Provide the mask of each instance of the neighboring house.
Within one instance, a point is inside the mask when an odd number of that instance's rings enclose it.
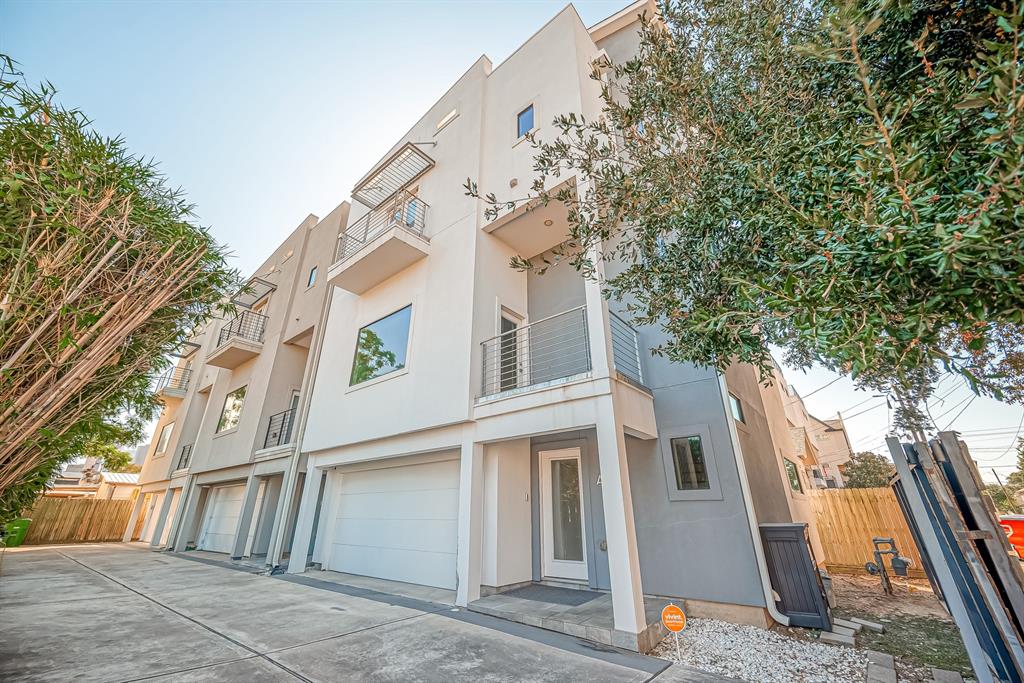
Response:
[[[276,558],[291,544],[286,536],[294,496],[281,493],[299,481],[295,443],[301,397],[305,394],[313,358],[310,348],[314,343],[329,287],[324,276],[330,262],[338,232],[346,223],[349,205],[345,201],[321,221],[311,215],[292,231],[232,301],[237,315],[212,322],[198,332],[170,371],[158,379],[157,390],[165,405],[139,477],[141,492],[125,532],[125,541],[132,540],[140,514],[145,516],[139,539],[155,548],[170,546],[177,550],[195,547],[237,557],[270,555]]]
[[[149,448],[149,443],[143,444],[137,447],[133,453],[132,464],[140,467],[144,464]]]
[[[83,460],[66,464],[58,475],[51,480],[44,495],[52,497],[90,497],[95,495],[99,487],[99,479],[98,474],[102,466],[93,458],[87,458]]]
[[[635,52],[639,41],[637,13],[655,8],[645,0],[588,29],[568,5],[497,68],[481,56],[356,185],[351,198],[323,221],[306,220],[256,274],[254,292],[239,298],[240,318],[207,327],[160,387],[167,403],[140,478],[142,489],[125,540],[144,513],[143,540],[179,551],[194,547],[279,564],[289,549],[288,572],[305,572],[312,562],[323,569],[449,589],[463,607],[489,594],[537,582],[610,592],[615,644],[645,651],[651,644],[643,595],[672,597],[691,614],[765,626],[783,618],[776,610],[757,524],[809,519],[798,489],[808,486],[804,464],[793,479],[786,407],[765,401],[750,367],[736,366],[726,373],[671,361],[649,352],[666,340],[660,328],[631,325],[623,304],[607,301],[597,279],[586,279],[563,262],[541,274],[509,268],[513,255],[542,260],[569,237],[565,207],[553,204],[485,220],[482,202],[467,196],[461,186],[468,176],[484,189],[529,188],[535,173],[528,133],[553,138],[552,117],[574,111],[594,120],[601,114],[600,84],[590,78],[594,62],[605,54],[620,62]],[[623,265],[596,259],[604,275],[614,275]],[[556,181],[586,191],[575,176]]]
[[[842,488],[845,484],[842,473],[843,466],[853,457],[850,442],[842,418],[823,420],[809,413],[801,397],[791,385],[781,384],[785,389],[785,407],[794,446],[802,458],[810,473],[811,481],[815,488]],[[780,382],[785,382],[779,372]]]
[[[98,475],[100,479],[95,498],[111,500],[133,499],[139,489],[139,477],[138,473],[102,472]]]

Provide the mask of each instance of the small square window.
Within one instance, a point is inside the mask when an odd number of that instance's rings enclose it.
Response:
[[[244,402],[247,387],[243,386],[233,391],[226,396],[216,431],[218,433],[236,428],[238,426],[240,415]]]
[[[314,266],[309,272],[307,282],[307,287],[313,287],[316,282],[318,267]]]
[[[745,420],[741,401],[735,396],[730,393],[729,396],[729,401],[732,414],[735,419],[741,423],[745,423]]]
[[[517,139],[521,138],[528,134],[534,127],[534,108],[532,104],[517,115]]]
[[[711,488],[701,437],[696,435],[671,439],[672,458],[674,467],[676,488],[680,491],[706,490]]]
[[[799,474],[798,466],[793,462],[788,459],[784,459],[784,463],[788,478],[790,487],[793,492],[802,493],[803,491],[802,485]]]

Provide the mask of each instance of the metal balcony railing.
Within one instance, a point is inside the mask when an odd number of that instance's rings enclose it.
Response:
[[[270,417],[264,443],[264,448],[270,448],[291,443],[292,430],[294,425],[295,413],[295,409],[290,409],[279,413],[275,414]]]
[[[267,317],[261,314],[250,311],[243,311],[233,319],[224,325],[219,331],[217,346],[219,347],[232,338],[236,337],[255,342],[263,342],[266,327]]]
[[[380,207],[371,211],[359,219],[339,235],[333,263],[340,263],[355,255],[367,244],[381,234],[393,227],[400,227],[419,236],[423,236],[425,225],[425,218],[428,205],[417,197],[403,190],[399,192],[390,200]]]
[[[191,369],[186,367],[175,367],[157,378],[155,389],[158,392],[165,389],[184,391],[187,389],[192,373]]]
[[[609,311],[609,322],[612,345],[614,366],[618,373],[631,383],[643,387],[644,383],[641,363],[639,339],[636,331],[630,324],[613,312]]]
[[[591,359],[585,307],[581,306],[517,328],[482,342],[482,395],[486,396],[574,376],[591,370]]]
[[[187,469],[190,465],[191,458],[193,447],[192,443],[182,447],[176,464],[175,471]]]

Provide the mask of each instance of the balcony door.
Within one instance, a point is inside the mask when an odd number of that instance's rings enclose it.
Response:
[[[578,448],[539,452],[542,558],[542,572],[545,577],[586,580],[588,576],[585,547],[584,507],[582,489],[581,456]]]

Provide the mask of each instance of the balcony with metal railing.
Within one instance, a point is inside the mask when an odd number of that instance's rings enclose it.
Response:
[[[428,205],[420,198],[402,189],[380,206],[370,211],[350,225],[339,235],[332,265],[328,272],[329,283],[354,293],[361,294],[428,255],[429,241],[425,236],[426,220]]]
[[[609,327],[612,345],[614,367],[618,377],[640,388],[646,389],[644,382],[641,359],[639,337],[634,327],[616,313],[609,311]]]
[[[481,398],[491,398],[515,394],[556,385],[587,377],[592,369],[591,347],[588,332],[586,307],[580,306],[495,336],[482,342],[482,375]],[[642,369],[639,339],[635,329],[618,315],[610,312],[609,323],[615,377],[646,391]]]
[[[498,335],[482,342],[482,397],[515,393],[530,388],[538,388],[584,376],[592,370],[585,306],[580,306]]]
[[[186,367],[174,367],[157,378],[154,391],[158,397],[165,400],[171,398],[180,399],[186,395],[192,372],[190,368]]]
[[[207,364],[228,369],[234,369],[244,362],[254,357],[261,351],[267,324],[267,316],[245,309],[221,327],[218,333],[217,345],[207,359]]]
[[[293,428],[295,423],[296,412],[293,408],[273,415],[269,417],[268,425],[263,444],[264,449],[276,448],[282,446],[287,445],[292,443]]]

